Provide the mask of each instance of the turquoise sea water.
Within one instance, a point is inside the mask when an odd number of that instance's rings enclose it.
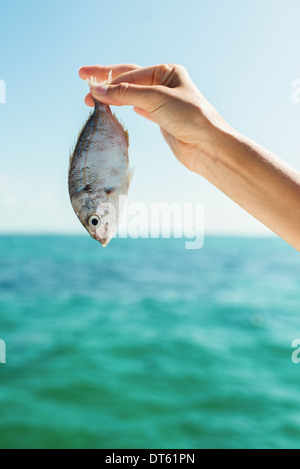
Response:
[[[300,366],[291,362],[291,341],[300,337],[300,255],[280,240],[271,239],[208,238],[200,251],[186,251],[182,240],[113,240],[105,250],[87,236],[80,237],[0,237],[0,336],[7,344],[7,363],[0,365],[0,448],[300,448]]]

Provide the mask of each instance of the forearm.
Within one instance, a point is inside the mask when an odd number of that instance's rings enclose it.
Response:
[[[293,246],[300,251],[300,173],[271,153],[250,140],[236,133],[219,132],[210,150],[200,150],[195,167],[196,171],[201,174],[208,180],[244,209]]]

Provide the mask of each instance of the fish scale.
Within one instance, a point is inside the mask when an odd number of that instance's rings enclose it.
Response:
[[[70,160],[69,181],[69,194],[74,211],[82,224],[93,238],[105,246],[107,245],[116,232],[121,214],[120,196],[124,197],[122,203],[128,195],[131,176],[129,165],[128,148],[129,144],[127,132],[112,113],[108,105],[95,101],[95,108],[81,132]]]

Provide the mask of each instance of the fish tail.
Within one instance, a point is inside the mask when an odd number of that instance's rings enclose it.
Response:
[[[112,80],[112,70],[110,70],[107,80],[102,81],[98,81],[96,77],[92,76],[87,79],[86,81],[90,89],[91,88],[100,85],[104,85],[111,84]]]

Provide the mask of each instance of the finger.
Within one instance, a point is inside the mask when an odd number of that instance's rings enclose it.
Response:
[[[96,99],[107,104],[122,105],[131,105],[135,107],[141,108],[149,112],[151,112],[160,106],[164,100],[164,94],[160,87],[156,86],[151,87],[147,86],[132,85],[126,83],[122,83],[118,85],[106,85],[92,86],[91,89],[92,96]]]
[[[95,106],[94,100],[90,92],[85,98],[85,103],[88,105],[86,106],[93,107]]]
[[[113,99],[106,98],[106,100],[104,96],[104,99],[100,100],[96,97],[94,98],[92,94],[90,92],[85,98],[85,103],[90,107],[94,107],[95,105],[94,99],[96,99],[99,101],[103,102],[106,104],[110,105],[121,106],[122,104]]]
[[[162,64],[149,67],[140,67],[136,69],[130,70],[119,75],[112,80],[112,84],[118,84],[124,82],[132,84],[147,86],[163,85],[165,86],[172,87],[179,86],[182,80],[182,75],[180,67],[176,65],[170,64]]]
[[[151,116],[151,114],[143,109],[136,107],[134,107],[134,111],[141,116],[146,118],[151,121],[156,123],[155,119]]]
[[[117,77],[121,74],[140,68],[138,65],[132,64],[120,64],[116,65],[102,65],[84,66],[79,69],[79,77],[85,80],[93,76],[98,80],[101,81],[107,80],[110,72],[112,69],[112,77],[113,79]]]

